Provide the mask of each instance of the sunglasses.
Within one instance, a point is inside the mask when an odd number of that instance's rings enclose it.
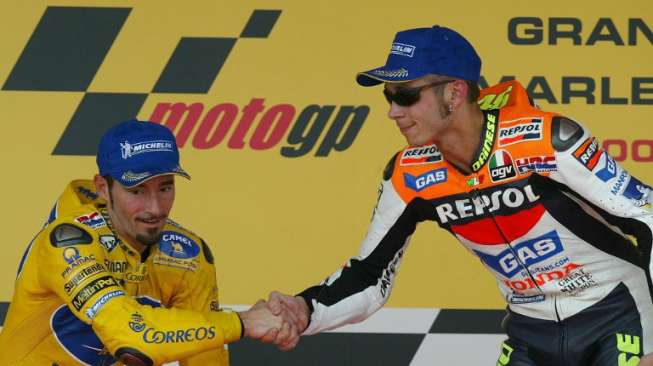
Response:
[[[392,93],[387,89],[384,88],[383,92],[385,97],[389,104],[393,102],[400,106],[407,107],[412,105],[416,103],[420,100],[421,91],[427,88],[446,84],[456,80],[443,80],[427,84],[412,88],[402,87],[397,88],[396,92]]]

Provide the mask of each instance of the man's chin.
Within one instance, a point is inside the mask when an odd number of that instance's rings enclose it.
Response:
[[[156,229],[152,230],[149,230],[145,233],[138,234],[136,237],[137,240],[143,244],[148,245],[152,245],[156,244],[160,241],[162,234],[162,230]]]

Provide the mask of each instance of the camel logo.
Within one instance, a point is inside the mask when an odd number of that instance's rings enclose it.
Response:
[[[171,245],[174,252],[179,253],[184,253],[184,251],[183,247],[180,243],[176,242],[172,242]]]

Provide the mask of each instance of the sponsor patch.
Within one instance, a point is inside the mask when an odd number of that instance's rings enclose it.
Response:
[[[142,142],[135,144],[131,144],[127,141],[120,143],[121,147],[121,153],[123,159],[127,159],[132,157],[143,153],[156,152],[174,152],[173,146],[173,142],[168,140],[156,140],[152,141],[148,141]]]
[[[178,232],[170,231],[163,231],[159,244],[159,248],[161,252],[171,257],[181,259],[188,259],[196,257],[200,251],[199,245],[192,239],[185,235]]]
[[[541,140],[542,136],[542,118],[533,118],[526,122],[522,119],[515,121],[501,123],[498,134],[499,136],[498,140],[499,146],[505,146],[526,141]]]
[[[593,277],[591,273],[587,272],[584,268],[579,268],[576,270],[571,272],[566,276],[559,281],[558,284],[561,292],[566,294],[570,296],[574,296],[579,294],[585,290],[589,288],[598,286],[598,284]]]
[[[73,307],[78,311],[82,309],[82,308],[90,298],[99,292],[107,288],[114,287],[118,287],[118,284],[115,279],[111,276],[105,276],[96,279],[90,282],[76,294],[72,301]]]
[[[560,280],[565,278],[583,266],[572,262],[556,270],[552,271],[538,273],[532,277],[530,276],[525,276],[520,279],[511,280],[505,279],[503,280],[503,284],[512,290],[520,292],[531,290],[545,285],[551,282]]]
[[[617,166],[615,160],[608,154],[604,152],[601,156],[600,160],[604,161],[604,164],[602,168],[598,170],[595,174],[598,178],[605,182],[607,182],[615,177],[617,172]]]
[[[404,150],[400,159],[400,166],[418,165],[425,164],[442,161],[442,156],[435,144],[426,146],[411,148]]]
[[[407,44],[395,42],[394,44],[393,42],[391,49],[391,53],[393,54],[410,57],[413,57],[415,49],[415,46]]]
[[[70,294],[74,290],[76,289],[77,285],[87,278],[100,273],[106,272],[105,268],[99,263],[96,263],[88,267],[82,269],[76,274],[70,280],[64,284],[64,289],[66,294]]]
[[[524,304],[528,303],[541,302],[545,300],[545,295],[543,294],[531,295],[524,295],[518,294],[512,293],[514,294],[508,294],[506,298],[509,303],[516,304]]]
[[[78,186],[77,189],[78,192],[83,195],[87,198],[91,200],[97,200],[99,197],[96,193],[84,187],[80,186]]]
[[[198,265],[196,261],[187,259],[183,259],[170,257],[166,255],[156,255],[153,259],[153,263],[158,265],[162,265],[170,267],[193,271],[197,269]]]
[[[80,259],[80,254],[78,249],[74,247],[68,247],[64,249],[62,254],[64,259],[69,265],[76,261],[76,260]]]
[[[494,144],[495,133],[496,127],[496,121],[497,117],[493,113],[488,113],[486,117],[483,140],[478,156],[472,164],[472,168],[473,172],[478,172],[486,162],[490,156],[491,151]]]
[[[545,260],[561,252],[563,248],[557,232],[553,230],[539,237],[516,244],[496,255],[487,254],[479,251],[475,251],[482,261],[490,267],[504,276],[510,278],[524,269],[521,264],[527,267]]]
[[[614,185],[612,186],[611,191],[612,194],[615,195],[619,194],[624,186],[626,182],[626,181],[630,176],[626,171],[622,171]]]
[[[80,266],[90,262],[95,261],[95,257],[91,253],[91,255],[77,258],[70,263],[69,264],[64,270],[61,274],[62,278],[66,279],[68,275],[74,270]],[[64,259],[66,258],[66,254],[64,254]],[[73,248],[75,247],[71,247],[69,248],[65,248],[68,249]],[[70,255],[73,253],[69,254]]]
[[[93,319],[99,311],[110,299],[121,296],[125,295],[122,290],[117,290],[108,293],[102,296],[92,305],[87,309],[86,314],[90,319]]]
[[[131,315],[131,321],[127,322],[131,330],[137,333],[141,332],[145,329],[146,325],[145,325],[143,317],[140,313],[136,312]]]
[[[417,192],[434,185],[440,183],[447,181],[447,168],[442,168],[440,169],[432,170],[418,176],[414,176],[408,173],[404,173],[404,178],[405,186]]]
[[[502,210],[529,207],[540,198],[533,190],[530,184],[523,187],[518,186],[484,191],[475,198],[465,198],[437,204],[435,208],[439,224],[445,224],[449,222],[456,223],[486,216],[491,213]]]
[[[507,151],[499,149],[495,151],[490,159],[488,167],[490,173],[490,177],[492,182],[497,182],[506,179],[514,177],[516,175],[516,171],[510,153]]]
[[[596,166],[603,152],[599,147],[599,143],[597,139],[593,137],[590,137],[578,148],[574,151],[573,155],[576,159],[578,161],[589,170],[592,171]]]
[[[136,268],[131,271],[129,271],[125,272],[124,279],[127,282],[137,283],[143,281],[147,276],[148,272],[146,263],[140,263]]]
[[[95,211],[85,215],[83,215],[76,218],[75,219],[77,222],[85,225],[95,229],[106,226],[106,222],[100,213]]]
[[[170,343],[174,344],[209,340],[215,338],[216,334],[215,326],[209,327],[185,328],[180,329],[164,330],[160,330],[150,327],[145,329],[142,333],[142,338],[145,343],[152,344],[159,344]]]
[[[651,187],[643,183],[633,176],[630,176],[628,183],[622,194],[625,197],[631,200],[635,206],[640,207],[645,206],[648,202],[648,198],[651,191]]]
[[[102,235],[99,237],[100,243],[108,252],[110,252],[116,247],[118,243],[118,239],[113,235]]]
[[[114,273],[122,273],[126,272],[128,264],[128,262],[124,261],[110,261],[105,259],[104,263],[106,268],[111,272]]]
[[[532,157],[520,158],[515,160],[518,172],[521,174],[526,174],[530,172],[537,172],[535,173],[553,171],[557,170],[557,164],[555,156],[534,156]]]

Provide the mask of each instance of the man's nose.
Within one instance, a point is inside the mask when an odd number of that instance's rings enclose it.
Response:
[[[400,117],[403,116],[403,108],[394,102],[389,103],[388,117],[391,119],[395,119]]]
[[[146,207],[147,211],[153,215],[157,216],[161,216],[163,212],[162,213],[162,208],[163,206],[161,201],[156,194],[154,194],[149,196],[147,200]]]

